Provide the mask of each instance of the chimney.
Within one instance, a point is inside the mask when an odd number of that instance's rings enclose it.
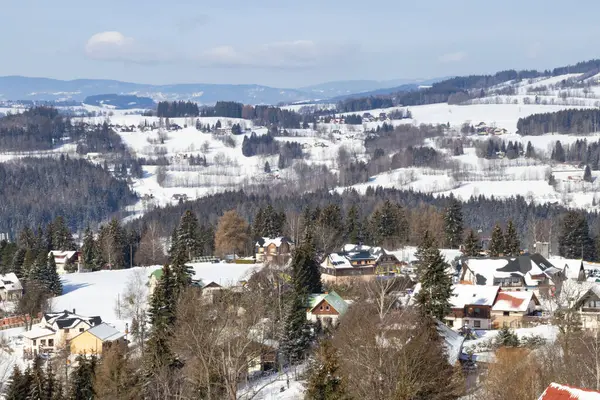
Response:
[[[73,308],[73,314],[76,314],[76,310],[77,309]]]

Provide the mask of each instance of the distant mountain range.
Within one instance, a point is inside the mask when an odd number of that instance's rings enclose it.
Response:
[[[295,89],[284,89],[252,84],[242,85],[220,84],[190,84],[156,85],[131,83],[112,80],[82,79],[68,81],[45,78],[36,78],[16,76],[0,77],[0,100],[13,100],[82,101],[91,96],[112,94],[123,95],[131,95],[150,98],[155,101],[168,100],[190,100],[205,104],[212,104],[218,101],[234,101],[246,104],[265,104],[292,103],[304,101],[340,98],[363,92],[369,92],[402,85],[417,85],[437,81],[409,81],[405,80],[381,81],[360,80],[331,82]]]

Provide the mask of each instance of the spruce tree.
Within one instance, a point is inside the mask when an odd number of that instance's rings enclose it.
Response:
[[[280,349],[288,362],[295,364],[302,361],[311,341],[311,333],[306,318],[306,305],[307,297],[303,295],[294,293],[290,303],[287,308],[283,326],[283,332],[280,343]]]
[[[479,238],[471,228],[465,240],[464,245],[464,255],[470,257],[475,257],[480,255],[482,249],[481,242]]]
[[[518,256],[520,253],[520,244],[515,227],[512,220],[508,221],[506,232],[504,239],[504,256]]]
[[[558,239],[559,249],[559,254],[566,258],[572,258],[591,260],[595,260],[595,251],[593,241],[590,236],[587,221],[583,215],[576,211],[569,211],[564,216],[561,223],[561,227]]]
[[[94,399],[96,395],[94,388],[94,377],[97,364],[97,360],[96,356],[93,355],[89,356],[77,356],[77,365],[72,372],[70,382],[71,382],[70,399],[74,400],[87,399]]]
[[[46,384],[46,380],[44,372],[41,365],[41,359],[39,356],[35,358],[31,372],[32,379],[32,383],[30,387],[29,393],[28,400],[45,400],[45,396],[44,389]]]
[[[346,392],[345,383],[340,374],[340,368],[337,351],[329,340],[324,340],[320,345],[315,360],[311,363],[305,396],[305,400],[344,400],[349,398]]]
[[[502,229],[499,224],[496,224],[493,230],[489,246],[489,252],[491,257],[499,257],[503,253],[505,248],[505,244],[504,235]]]
[[[172,256],[176,253],[180,253],[179,255],[185,257],[185,262],[191,261],[196,257],[202,255],[202,247],[200,244],[200,236],[198,220],[195,214],[190,210],[186,210],[181,218],[175,234],[175,240],[172,246]]]
[[[54,219],[51,225],[52,230],[51,233],[53,249],[56,250],[74,250],[76,247],[71,232],[66,223],[63,217],[59,216]]]
[[[97,246],[93,233],[91,229],[88,224],[85,230],[83,244],[81,250],[82,259],[83,267],[88,270],[94,270],[98,265],[96,264],[98,251]]]
[[[527,158],[533,158],[535,155],[535,151],[530,141],[528,141],[526,149],[525,156]]]
[[[432,261],[434,257],[435,248],[435,241],[427,229],[423,234],[420,241],[414,256],[418,259],[417,267],[417,275],[421,276]]]
[[[463,222],[462,207],[459,201],[452,197],[450,199],[450,203],[446,209],[446,212],[444,217],[445,227],[446,241],[450,248],[458,248],[462,242],[463,236]]]
[[[584,172],[583,179],[584,181],[588,182],[592,182],[593,180],[590,167],[589,165],[586,165]]]
[[[43,387],[43,392],[45,395],[45,399],[48,400],[62,399],[62,388],[59,381],[57,380],[52,367],[52,362],[48,361],[45,374],[45,379]]]
[[[173,257],[171,265],[171,271],[173,275],[174,286],[176,294],[175,297],[176,297],[184,291],[186,287],[190,286],[194,272],[191,266],[186,265],[185,259],[187,258],[186,255],[182,254],[183,250],[177,250]]]
[[[420,280],[421,288],[417,295],[417,303],[422,313],[442,321],[451,312],[450,298],[452,295],[452,278],[448,273],[448,265],[438,249],[433,247],[428,253],[429,260],[428,265],[423,268]]]
[[[27,371],[27,375],[21,373],[19,368],[16,364],[13,368],[12,374],[9,379],[7,388],[5,392],[5,400],[20,400],[27,399],[30,393],[31,376],[29,375],[29,371]]]
[[[19,279],[23,279],[24,276],[23,271],[23,265],[25,260],[26,250],[20,248],[19,247],[14,254],[11,266],[11,272],[15,273],[16,275]]]
[[[295,250],[293,255],[291,264],[292,268],[292,276],[295,293],[299,295],[302,294],[321,293],[322,289],[320,267],[316,260],[316,255],[312,239],[309,233],[300,245]]]
[[[346,240],[350,243],[359,243],[362,241],[361,234],[361,224],[359,212],[358,208],[354,203],[348,211],[346,218],[345,231],[345,236]]]
[[[44,275],[45,275],[45,281],[47,282],[47,286],[48,290],[56,296],[60,296],[63,289],[59,274],[58,274],[56,265],[54,257],[51,254],[48,258]]]
[[[271,173],[271,169],[270,165],[268,161],[266,161],[264,167],[264,172],[267,173]]]

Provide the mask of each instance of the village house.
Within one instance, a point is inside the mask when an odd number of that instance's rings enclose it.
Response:
[[[516,291],[529,290],[544,288],[554,285],[550,275],[543,272],[547,270],[554,272],[551,268],[555,267],[550,262],[539,254],[525,254],[517,257],[479,258],[464,258],[459,261],[461,269],[459,277],[460,283],[479,285],[488,285],[499,286],[504,290],[512,290]]]
[[[0,301],[14,301],[18,300],[22,297],[23,291],[23,287],[20,281],[17,276],[13,273],[7,273],[9,274],[0,275]]]
[[[68,272],[65,267],[70,264],[77,271],[79,271],[81,265],[80,252],[76,251],[65,251],[53,250],[49,252],[48,256],[53,256],[54,258],[58,274],[64,274]]]
[[[456,330],[466,327],[473,329],[492,329],[491,312],[492,308],[500,290],[500,286],[487,286],[458,284],[453,286],[453,293],[450,299],[452,312],[445,319],[448,325]]]
[[[24,352],[30,356],[35,356],[39,354],[43,354],[54,353],[57,349],[64,348],[71,339],[89,329],[102,323],[101,317],[97,316],[88,317],[75,314],[75,310],[72,312],[66,310],[62,312],[48,313],[43,314],[40,323],[34,325],[30,331],[25,332],[21,335],[24,340]]]
[[[321,276],[323,281],[330,282],[336,282],[354,278],[367,279],[371,279],[377,276],[391,276],[397,274],[401,266],[400,262],[396,256],[379,247],[373,247],[362,245],[346,244],[341,251],[327,255],[321,265]]]
[[[266,262],[276,263],[282,265],[287,263],[291,258],[292,252],[295,244],[288,237],[280,237],[274,238],[262,237],[255,243],[255,258],[257,263]]]
[[[491,310],[492,324],[493,328],[497,329],[501,327],[506,326],[513,328],[519,328],[524,326],[529,317],[533,317],[541,313],[540,303],[537,297],[533,291],[500,291]]]
[[[70,353],[79,355],[83,354],[101,356],[104,350],[115,344],[126,345],[125,334],[121,332],[112,326],[106,323],[100,323],[80,333],[69,341],[70,349]]]
[[[560,384],[556,383],[551,383],[537,400],[569,400],[573,399],[588,400],[600,400],[600,391],[597,391],[589,389],[582,389]]]
[[[322,294],[311,294],[308,299],[307,316],[307,320],[314,322],[320,320],[323,324],[330,325],[335,325],[340,317],[345,314],[348,308],[348,303],[343,299],[334,291],[330,291]]]
[[[579,313],[583,329],[596,329],[600,328],[600,284],[585,282],[574,290],[568,289],[569,293],[567,295],[577,296],[577,298],[573,304],[573,308]]]

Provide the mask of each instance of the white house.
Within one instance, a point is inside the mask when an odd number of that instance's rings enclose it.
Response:
[[[7,273],[9,274],[0,275],[0,301],[14,301],[20,299],[23,293],[23,287],[20,281],[17,276],[13,273]]]
[[[491,316],[491,311],[500,289],[500,286],[467,285],[463,284],[453,285],[453,291],[450,300],[452,312],[445,319],[449,326],[456,330],[464,327],[468,327],[472,329],[492,329]]]
[[[63,251],[53,250],[49,252],[49,256],[53,256],[54,258],[58,274],[63,274],[67,273],[65,266],[69,263],[75,267],[78,272],[80,268],[80,259],[79,261],[80,253],[77,251]]]

